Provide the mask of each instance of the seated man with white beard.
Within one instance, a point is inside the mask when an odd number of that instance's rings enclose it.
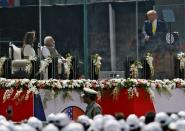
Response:
[[[42,57],[43,55],[44,59],[49,57],[54,58],[58,57],[56,58],[58,58],[58,64],[59,62],[58,67],[58,74],[61,74],[62,70],[62,66],[61,64],[66,62],[65,58],[61,56],[58,52],[55,47],[55,42],[52,36],[46,36],[44,39],[44,46],[41,51],[42,53]]]
[[[46,36],[44,39],[44,45],[45,45],[42,49],[42,54],[44,58],[52,57],[52,58],[56,57],[61,58],[64,63],[65,61],[65,60],[58,52],[55,48],[55,42],[52,36]]]

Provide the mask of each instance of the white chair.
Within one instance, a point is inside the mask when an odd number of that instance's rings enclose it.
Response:
[[[25,70],[27,65],[30,64],[30,60],[26,59],[22,59],[22,49],[18,47],[13,44],[12,43],[9,47],[9,55],[12,61],[11,62],[11,75],[14,79],[14,77],[16,78],[20,78],[24,77],[23,78],[27,76],[27,74]],[[21,76],[18,75],[22,74],[21,75]]]

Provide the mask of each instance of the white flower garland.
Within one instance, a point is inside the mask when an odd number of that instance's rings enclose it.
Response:
[[[139,97],[139,92],[138,92],[136,87],[130,87],[128,90],[128,94],[129,98],[133,98],[134,96]]]
[[[36,82],[38,81],[34,79],[30,81],[28,85],[28,89],[33,93],[37,95],[38,93],[39,95],[39,91],[37,87],[36,86]]]
[[[64,63],[64,72],[66,75],[68,80],[70,75],[71,72],[70,72],[72,65],[72,56],[69,54],[67,54],[67,56],[65,60],[67,61]]]
[[[185,89],[185,80],[177,78],[172,80],[167,79],[161,80],[155,80],[135,79],[119,79],[101,80],[99,81],[87,79],[73,80],[58,80],[54,79],[46,80],[39,80],[31,79],[33,80],[25,79],[10,79],[0,78],[0,89],[5,89],[5,91],[3,96],[3,100],[5,103],[8,99],[12,98],[17,100],[20,95],[25,93],[24,90],[26,90],[25,98],[23,99],[28,100],[31,93],[35,94],[39,94],[39,89],[48,89],[52,91],[52,92],[64,89],[81,89],[85,87],[87,88],[100,89],[113,89],[113,93],[115,100],[117,94],[118,96],[120,88],[121,89],[127,89],[129,98],[133,98],[134,96],[139,97],[139,94],[138,89],[144,89],[150,94],[151,98],[154,98],[154,90],[158,90],[159,93],[163,93],[161,92],[167,93],[170,95],[171,91],[176,88],[180,88]],[[12,96],[14,91],[16,91],[14,96]],[[55,92],[51,94],[55,95]]]
[[[30,61],[36,61],[38,59],[35,57],[29,57],[29,62],[26,66],[25,70],[30,76],[32,69],[32,62]]]
[[[95,67],[95,71],[96,75],[98,75],[101,68],[101,64],[102,56],[101,58],[99,54],[94,54],[92,57],[93,64]]]
[[[25,71],[29,74],[31,74],[32,66],[31,60],[26,66]]]
[[[177,54],[177,58],[180,62],[180,70],[185,69],[185,53],[181,52]]]
[[[39,73],[44,72],[45,72],[47,67],[48,67],[51,62],[52,64],[52,60],[49,56],[48,58],[46,58],[43,60],[41,60],[40,68],[39,69]]]
[[[152,54],[148,53],[147,52],[146,59],[146,60],[149,66],[151,74],[151,76],[154,76],[154,72],[153,59]]]
[[[7,58],[5,57],[1,57],[0,60],[0,76],[2,76],[4,72],[3,67],[4,64]]]
[[[12,88],[7,90],[6,90],[3,96],[3,103],[7,101],[9,99],[10,99],[14,91],[14,89]]]
[[[139,74],[139,71],[138,73],[139,69],[142,69],[143,67],[141,63],[142,62],[136,61],[132,64],[131,63],[130,70],[130,74],[131,78],[137,78]]]

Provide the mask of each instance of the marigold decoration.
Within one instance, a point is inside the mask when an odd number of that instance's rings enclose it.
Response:
[[[152,54],[148,52],[146,55],[146,60],[148,65],[149,65],[151,76],[154,76],[154,72],[153,59]]]
[[[5,57],[1,57],[0,60],[0,76],[3,76],[4,75],[4,71],[3,66],[7,58]]]
[[[100,71],[101,67],[101,63],[102,57],[101,58],[99,54],[95,54],[93,55],[92,56],[92,60],[93,64],[95,67],[95,74],[98,75]]]
[[[131,63],[130,70],[130,74],[131,78],[135,78],[136,79],[138,77],[139,73],[138,71],[140,71],[138,70],[143,68],[143,67],[141,63],[142,62],[136,61],[132,64]]]
[[[71,71],[70,73],[72,66],[72,55],[69,53],[66,54],[66,60],[65,58],[66,62],[64,64],[64,72],[66,75],[68,80],[70,75]]]
[[[177,58],[180,62],[180,70],[181,70],[185,69],[185,53],[181,52],[177,54]]]

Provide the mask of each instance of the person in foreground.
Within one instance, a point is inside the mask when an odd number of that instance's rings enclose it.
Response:
[[[84,103],[88,104],[87,105],[85,115],[86,115],[90,118],[92,118],[97,115],[100,114],[102,114],[102,110],[99,104],[96,103],[97,94],[98,94],[96,91],[89,88],[85,88],[84,87],[82,96],[84,100]]]

